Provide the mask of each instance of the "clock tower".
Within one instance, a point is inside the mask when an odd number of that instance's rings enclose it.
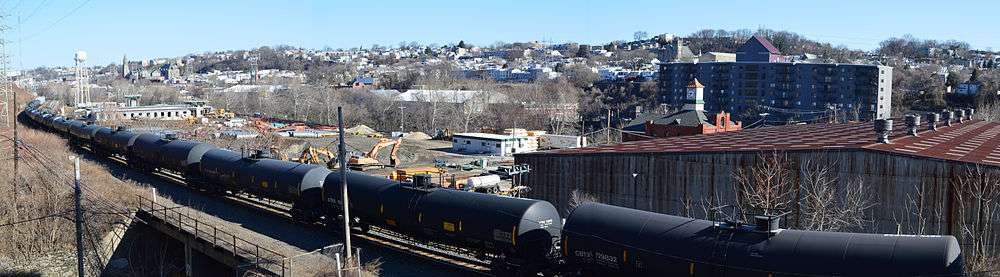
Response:
[[[687,87],[686,95],[686,99],[684,103],[683,110],[691,110],[704,111],[704,105],[703,94],[704,86],[695,78]]]

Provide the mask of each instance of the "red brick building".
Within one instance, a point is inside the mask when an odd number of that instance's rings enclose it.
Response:
[[[643,114],[639,116],[623,129],[623,141],[634,141],[652,138],[657,138],[717,133],[733,131],[738,131],[742,129],[742,122],[732,122],[730,113],[720,112],[714,116],[714,120],[710,120],[704,109],[704,103],[702,99],[704,86],[696,79],[688,87],[687,99],[683,110],[668,115],[658,114]]]

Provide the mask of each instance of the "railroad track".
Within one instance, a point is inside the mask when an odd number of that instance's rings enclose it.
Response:
[[[388,230],[381,229],[373,226],[366,233],[354,227],[351,238],[362,240],[374,246],[423,259],[427,261],[457,269],[480,276],[495,276],[488,262],[478,259],[456,248],[445,249],[441,246],[427,244]],[[290,223],[313,228],[323,228],[325,232],[327,229],[324,225],[301,222],[293,219],[288,212],[292,204],[278,201],[259,199],[248,194],[241,193],[236,195],[230,194],[218,195],[214,194],[210,195],[222,199],[229,203],[269,213],[278,217]],[[171,172],[157,171],[141,173],[155,176],[174,185],[182,186],[192,193],[206,194],[205,192],[189,187],[183,177]],[[111,156],[94,155],[115,163],[129,170],[137,172],[127,165],[127,161],[119,157]],[[89,146],[76,145],[79,149],[84,149],[89,153],[95,153]],[[336,233],[341,233],[336,231],[330,231]]]

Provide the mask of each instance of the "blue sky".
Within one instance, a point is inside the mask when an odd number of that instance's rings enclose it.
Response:
[[[967,40],[975,48],[1000,48],[1000,20],[995,16],[1000,10],[1000,1],[862,1],[858,0],[816,1],[595,1],[588,0],[437,1],[404,0],[396,1],[329,1],[183,0],[159,1],[92,0],[0,0],[0,5],[7,15],[6,24],[10,29],[6,36],[13,68],[33,68],[39,66],[70,65],[73,51],[87,50],[93,65],[118,62],[125,53],[132,59],[179,56],[188,53],[284,44],[309,48],[396,45],[401,41],[444,44],[464,40],[481,46],[503,41],[546,40],[556,42],[574,41],[589,43],[631,38],[634,31],[642,30],[651,34],[668,33],[683,35],[705,28],[739,29],[763,27],[797,32],[813,39],[869,50],[885,38],[910,34],[920,38]]]

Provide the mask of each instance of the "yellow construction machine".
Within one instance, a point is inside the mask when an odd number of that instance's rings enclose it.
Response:
[[[441,168],[428,166],[421,167],[414,167],[402,168],[398,169],[386,176],[390,179],[398,181],[411,181],[411,179],[414,175],[423,174],[430,174],[435,176],[439,176],[443,174],[447,173],[447,170]]]
[[[330,169],[334,169],[338,168],[337,161],[337,155],[333,153],[327,149],[323,148],[312,147],[311,145],[307,145],[303,150],[301,154],[295,161],[308,164],[325,165]]]
[[[378,154],[381,149],[388,146],[392,146],[390,153],[390,162],[389,166],[395,167],[398,164],[397,159],[397,153],[400,147],[402,140],[400,139],[386,139],[382,138],[379,142],[374,144],[370,150],[362,156],[353,156],[348,161],[348,165],[351,169],[356,170],[363,171],[370,168],[379,168],[387,166],[378,161]]]

